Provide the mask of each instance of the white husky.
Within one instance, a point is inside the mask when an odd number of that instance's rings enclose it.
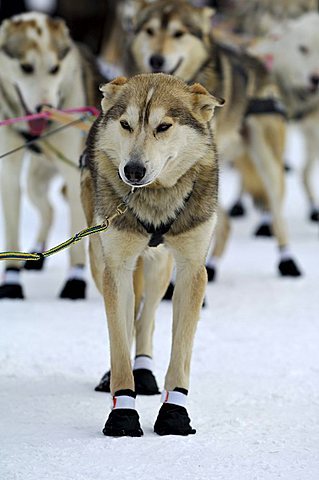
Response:
[[[51,18],[43,14],[32,12],[16,16],[3,22],[0,29],[0,118],[4,119],[39,112],[44,105],[60,108],[78,107],[94,102],[90,91],[94,92],[92,72],[87,59],[70,38],[69,33],[63,20]],[[47,151],[45,144],[41,143],[30,151],[31,157],[28,172],[28,193],[32,202],[40,213],[40,226],[36,239],[35,250],[44,249],[52,219],[52,209],[47,195],[49,183],[56,172],[61,172],[66,186],[66,195],[70,208],[70,231],[75,232],[83,227],[84,219],[80,202],[78,161],[83,145],[83,137],[79,131],[72,127],[51,136],[48,141],[74,163],[74,166],[63,163]],[[20,151],[1,159],[1,188],[5,233],[5,250],[19,250],[20,200],[20,179],[23,162],[23,151]],[[35,138],[45,132],[57,127],[42,119],[0,128],[1,155],[19,146],[27,139]],[[85,263],[84,245],[80,243],[70,249],[71,270],[60,296],[67,298],[85,298],[85,282],[83,278],[83,267]],[[19,276],[20,262],[11,261],[6,264],[3,284],[0,288],[0,298],[23,298],[23,291]],[[42,263],[33,262],[33,268],[38,269]]]
[[[311,221],[319,221],[319,200],[313,189],[312,180],[313,167],[319,156],[319,23],[319,13],[313,12],[304,14],[300,18],[292,20],[274,29],[267,38],[263,39],[250,48],[251,52],[263,58],[276,77],[290,119],[297,121],[304,135],[306,150],[306,159],[303,169],[303,181],[307,198],[309,203]]]

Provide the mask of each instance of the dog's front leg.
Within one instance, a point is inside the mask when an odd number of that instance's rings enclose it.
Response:
[[[197,433],[191,426],[187,411],[185,407],[189,385],[190,366],[193,342],[197,324],[199,318],[207,282],[207,275],[205,265],[205,260],[214,223],[214,219],[194,229],[191,233],[180,235],[177,242],[170,242],[176,262],[176,283],[173,298],[173,330],[171,356],[165,382],[165,389],[162,399],[163,403],[154,426],[155,432],[161,435],[173,434],[180,435],[185,435]]]
[[[134,326],[134,300],[133,273],[138,255],[134,255],[122,247],[126,240],[112,242],[112,235],[110,235],[107,243],[103,245],[105,264],[103,279],[103,293],[108,324],[110,342],[111,364],[111,392],[113,396],[113,408],[102,432],[108,436],[141,436],[143,433],[140,426],[138,413],[135,409],[135,390],[130,355]]]
[[[4,224],[5,236],[5,250],[11,251],[19,251],[20,206],[21,192],[20,177],[22,167],[23,153],[19,151],[8,156],[0,160],[1,169],[0,174],[2,203]],[[0,287],[0,298],[24,298],[22,287],[20,283],[19,273],[21,265],[19,261],[9,260],[6,264],[6,270],[4,276],[4,282]],[[19,136],[8,127],[1,127],[0,141],[3,154],[15,148],[19,143]]]

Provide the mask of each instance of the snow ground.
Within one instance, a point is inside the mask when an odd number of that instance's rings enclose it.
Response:
[[[94,392],[93,388],[108,366],[108,353],[106,327],[102,302],[94,287],[90,285],[89,300],[81,302],[59,301],[56,296],[62,284],[67,261],[64,252],[50,259],[43,273],[23,273],[28,300],[24,301],[0,301],[0,476],[4,480],[53,480],[155,479],[172,478],[208,480],[317,480],[319,476],[319,330],[317,285],[319,277],[318,226],[306,222],[306,208],[298,177],[300,148],[295,136],[291,140],[289,151],[296,170],[288,176],[286,209],[293,250],[306,275],[301,279],[280,279],[276,272],[276,252],[273,240],[255,240],[251,234],[257,222],[257,214],[233,222],[233,233],[228,250],[221,264],[217,284],[207,286],[208,307],[203,310],[194,347],[189,404],[189,412],[198,434],[190,437],[159,437],[153,433],[152,428],[159,406],[159,398],[138,398],[137,402],[145,437],[114,439],[104,437],[101,431],[108,413],[110,402],[108,395]],[[169,355],[171,320],[171,305],[163,302],[158,311],[155,336],[155,370],[158,382],[162,386]],[[50,240],[50,246],[66,238],[66,208],[55,187],[53,195],[56,206],[56,222]],[[23,212],[23,248],[30,248],[36,223],[31,207],[25,202]],[[234,172],[226,171],[222,178],[222,193],[226,206],[231,201],[236,180]]]

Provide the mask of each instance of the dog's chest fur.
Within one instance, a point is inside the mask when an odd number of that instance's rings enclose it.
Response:
[[[199,162],[182,176],[173,187],[167,188],[156,185],[137,189],[128,198],[128,209],[124,215],[115,219],[113,226],[118,229],[134,232],[146,236],[150,235],[142,224],[146,224],[151,227],[158,228],[168,223],[172,223],[166,235],[176,235],[186,232],[211,218],[216,210],[218,186],[218,168],[214,151],[210,161]],[[100,152],[89,158],[89,167],[94,186],[94,192],[93,199],[95,214],[98,218],[104,218],[114,213],[116,208],[130,194],[130,188],[119,179],[117,170],[108,159],[104,153]]]

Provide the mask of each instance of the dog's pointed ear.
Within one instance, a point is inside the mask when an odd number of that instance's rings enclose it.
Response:
[[[129,0],[127,3],[127,10],[130,10],[130,15],[131,25],[133,29],[135,29],[138,23],[139,16],[142,11],[151,3],[146,0]]]
[[[214,8],[208,7],[203,7],[205,8],[201,8],[202,13],[202,17],[203,21],[202,26],[204,33],[206,34],[210,33],[212,25],[212,19],[216,12]]]
[[[251,56],[259,60],[265,67],[267,71],[272,72],[274,63],[275,43],[278,39],[270,38],[263,39],[254,41],[246,48],[246,52]]]
[[[127,82],[127,78],[123,77],[117,77],[112,81],[108,83],[100,85],[99,90],[102,92],[103,96],[101,103],[102,110],[104,113],[109,110],[109,109],[120,92],[122,88]]]
[[[212,119],[214,112],[215,107],[219,107],[224,106],[225,100],[219,97],[212,96],[200,83],[195,83],[189,88],[193,96],[193,108],[196,113],[204,122],[208,122]]]

